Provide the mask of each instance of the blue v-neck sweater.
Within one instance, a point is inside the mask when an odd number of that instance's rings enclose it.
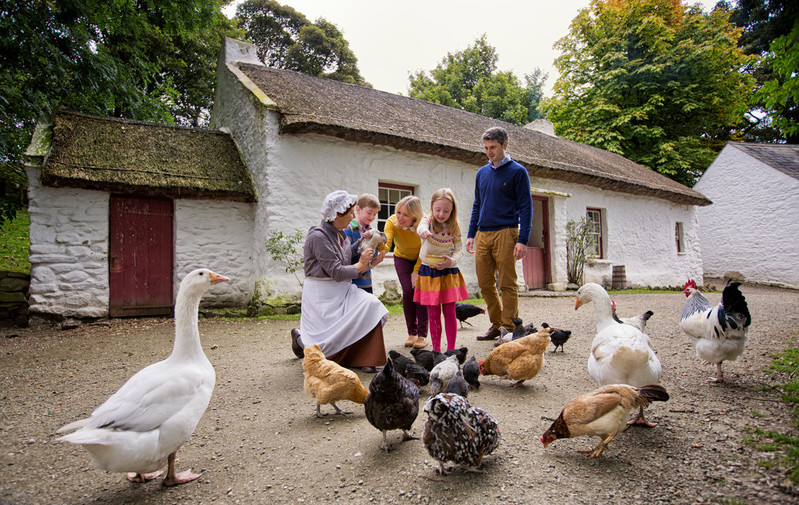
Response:
[[[514,160],[510,160],[496,168],[492,167],[490,162],[478,170],[475,181],[474,203],[467,238],[474,238],[477,231],[493,231],[509,228],[520,227],[518,243],[526,245],[532,228],[532,201],[530,187],[529,173],[523,166]]]

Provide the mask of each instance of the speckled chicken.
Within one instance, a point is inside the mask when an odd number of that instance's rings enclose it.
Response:
[[[387,431],[398,429],[403,431],[403,441],[414,439],[419,439],[409,432],[418,415],[419,407],[418,401],[419,395],[418,387],[414,383],[397,373],[394,369],[393,362],[389,359],[381,372],[374,376],[369,385],[369,394],[364,401],[365,414],[368,421],[383,434],[383,442],[380,448],[388,452],[390,447],[387,441]]]
[[[453,355],[436,365],[430,373],[430,381],[431,395],[435,395],[444,390],[449,382],[456,374],[460,369],[457,356]]]
[[[518,381],[510,385],[514,387],[520,386],[526,380],[531,379],[537,375],[543,367],[545,360],[543,355],[550,342],[551,328],[543,328],[536,333],[512,341],[495,348],[485,360],[479,362],[481,373],[485,375],[497,375],[503,378]]]
[[[342,410],[336,405],[335,401],[348,400],[362,405],[369,392],[363,385],[355,372],[347,369],[330,360],[327,360],[318,345],[305,347],[303,364],[304,374],[304,388],[306,393],[317,400],[316,417],[322,417],[319,406],[330,403],[335,409],[337,414],[347,414],[352,412]]]
[[[438,472],[443,475],[449,473],[451,469],[445,468],[445,464],[451,461],[469,471],[479,472],[484,456],[492,453],[500,444],[500,433],[497,422],[488,412],[473,406],[462,396],[446,393],[442,393],[428,399],[423,409],[429,416],[425,423],[422,439],[429,454],[440,463]]]

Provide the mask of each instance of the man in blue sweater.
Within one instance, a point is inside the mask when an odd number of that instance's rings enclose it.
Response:
[[[482,136],[489,163],[481,168],[476,174],[474,201],[465,248],[467,252],[476,254],[475,263],[479,287],[486,302],[491,326],[484,335],[478,336],[476,340],[493,340],[499,337],[502,325],[510,331],[514,329],[512,319],[518,316],[518,297],[515,261],[526,256],[528,239],[532,228],[532,203],[529,174],[526,168],[505,154],[509,137],[503,127],[491,127]],[[496,290],[496,276],[498,272],[502,299]]]

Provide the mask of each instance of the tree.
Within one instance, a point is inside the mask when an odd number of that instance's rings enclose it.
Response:
[[[357,64],[357,60],[343,36],[336,26],[322,18],[312,23],[302,14],[273,0],[247,0],[238,6],[236,14],[240,28],[244,31],[245,37],[256,45],[259,57],[269,67],[293,70],[350,83],[369,86],[360,74]]]
[[[231,24],[221,12],[222,0],[116,0],[112,2],[97,0],[3,0],[0,4],[0,30],[4,34],[0,41],[0,182],[0,186],[24,183],[22,155],[29,143],[36,122],[61,106],[82,112],[144,120],[200,126],[206,124],[212,102],[216,57],[223,36],[234,33]],[[19,202],[0,195],[0,200],[18,207]]]
[[[450,53],[429,73],[421,71],[410,76],[409,96],[431,102],[449,106],[521,125],[542,117],[538,109],[538,105],[543,95],[543,86],[547,78],[537,67],[532,74],[525,75],[525,87],[521,84],[518,78],[511,72],[497,72],[496,66],[498,58],[495,48],[488,44],[484,34],[471,46],[461,52]]]
[[[745,53],[763,57],[747,70],[757,81],[753,113],[748,116],[749,122],[744,128],[745,139],[763,141],[786,140],[790,143],[799,143],[799,85],[796,74],[799,70],[799,4],[794,0],[738,0],[734,11],[728,2],[720,2],[716,7],[731,10],[731,22],[744,29],[738,43]]]
[[[728,138],[730,130],[739,124],[748,107],[753,81],[751,77],[739,71],[750,61],[736,45],[741,31],[728,22],[729,13],[720,8],[706,15],[697,6],[687,7],[676,0],[593,0],[588,8],[581,10],[570,26],[569,34],[555,44],[563,53],[554,61],[561,74],[554,86],[554,97],[548,104],[548,116],[561,136],[617,153],[685,184],[692,185],[710,163]]]

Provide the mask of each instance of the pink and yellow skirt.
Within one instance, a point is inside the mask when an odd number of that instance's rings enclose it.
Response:
[[[423,305],[437,305],[456,302],[468,299],[468,294],[463,276],[457,267],[442,269],[443,270],[434,269],[427,265],[423,264],[419,268],[417,281],[414,293],[414,301]]]

